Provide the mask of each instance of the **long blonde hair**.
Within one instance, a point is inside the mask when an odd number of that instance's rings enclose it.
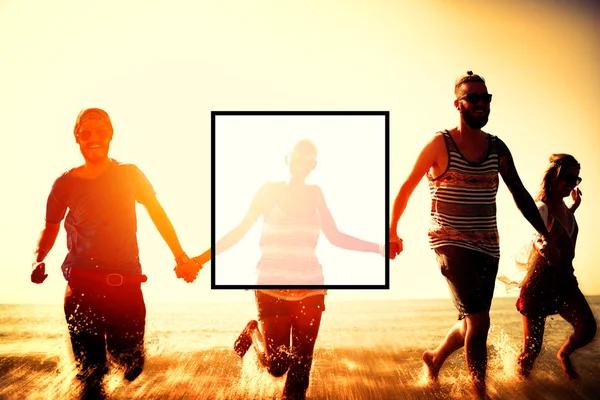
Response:
[[[552,154],[549,159],[550,163],[545,172],[542,181],[539,194],[535,200],[545,202],[551,192],[554,181],[561,175],[562,171],[570,166],[574,166],[580,168],[579,162],[570,154],[559,153],[557,154]]]

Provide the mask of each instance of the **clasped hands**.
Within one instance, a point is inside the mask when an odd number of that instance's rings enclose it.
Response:
[[[185,256],[183,260],[176,260],[177,264],[174,269],[177,278],[182,278],[185,282],[190,283],[194,281],[197,277],[199,272],[203,267],[203,265],[196,261]]]
[[[403,251],[403,243],[402,239],[398,236],[396,232],[392,232],[392,230],[390,230],[389,239],[389,258],[393,260],[398,255]]]
[[[543,238],[539,238],[535,244],[536,249],[541,256],[545,258],[550,265],[555,265],[558,263],[560,256],[560,252],[556,245],[553,241]]]

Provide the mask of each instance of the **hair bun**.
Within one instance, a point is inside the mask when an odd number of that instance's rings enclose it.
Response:
[[[469,70],[468,72],[467,70],[467,75],[472,76],[473,75],[473,71]]]

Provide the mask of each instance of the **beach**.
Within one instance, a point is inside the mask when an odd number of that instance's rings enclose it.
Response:
[[[429,384],[420,358],[423,351],[437,346],[458,316],[449,298],[436,300],[350,301],[327,301],[315,352],[308,399],[465,399],[471,394],[462,349],[452,355],[441,370],[439,386]],[[105,380],[107,399],[276,399],[280,394],[284,382],[282,378],[273,378],[260,368],[252,350],[242,361],[232,350],[232,344],[247,321],[256,315],[251,297],[245,303],[148,305],[146,336],[147,359],[144,371],[135,382],[126,382],[114,366]],[[73,378],[74,372],[67,331],[61,305],[0,305],[0,399],[76,399],[80,388]],[[570,326],[558,316],[548,318],[543,348],[530,382],[521,382],[515,375],[515,363],[522,341],[521,318],[514,306],[515,298],[496,298],[492,306],[489,342],[488,384],[491,396],[498,399],[596,399],[600,389],[600,347],[598,339],[575,353],[572,360],[582,378],[570,382],[562,373],[555,354],[571,330]],[[597,318],[600,313],[600,296],[587,297]]]

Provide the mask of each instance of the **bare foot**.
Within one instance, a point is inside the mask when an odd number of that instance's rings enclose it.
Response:
[[[557,357],[566,376],[570,379],[575,379],[579,378],[579,375],[575,370],[571,362],[570,357],[569,355],[564,355],[559,352],[557,355]]]
[[[422,355],[422,359],[426,366],[427,366],[429,379],[437,383],[440,367],[440,366],[435,363],[435,359],[433,351],[427,350]]]
[[[516,373],[518,378],[523,381],[527,381],[531,379],[530,372],[525,370],[520,366],[518,366],[517,369]]]
[[[530,378],[531,369],[532,366],[528,365],[528,364],[524,358],[520,358],[517,362],[516,374],[520,380],[529,380]]]

